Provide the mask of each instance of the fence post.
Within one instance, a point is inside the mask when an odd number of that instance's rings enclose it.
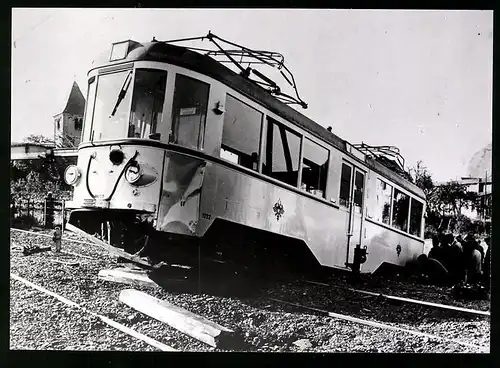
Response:
[[[54,220],[54,203],[51,192],[49,192],[46,198],[46,227],[49,228],[53,228]]]
[[[44,220],[44,227],[47,227],[47,201],[48,200],[44,199],[44,212],[43,216]]]
[[[62,218],[61,231],[64,231],[65,227],[65,201],[66,200],[62,199]]]

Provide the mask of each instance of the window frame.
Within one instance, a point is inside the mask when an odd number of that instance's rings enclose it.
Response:
[[[394,187],[392,195],[391,214],[391,227],[404,233],[410,235],[409,230],[410,216],[409,218],[411,207],[411,201],[412,197],[408,192],[404,191],[399,188]],[[393,212],[395,200],[395,192],[396,190],[407,197],[408,197],[408,207],[409,207],[408,211],[406,215],[407,216],[406,221],[407,221],[406,228],[407,229],[400,229],[396,227],[393,223],[394,215],[394,210]]]
[[[89,77],[87,81],[87,97],[85,103],[85,108],[84,112],[82,130],[81,135],[80,142],[90,142],[92,138],[93,132],[93,121],[96,98],[97,90],[98,76],[97,74]],[[95,82],[95,89],[93,99],[92,110],[92,115],[89,121],[90,126],[88,129],[88,138],[84,139],[84,136],[86,132],[86,122],[87,116],[89,109],[89,98],[91,89],[90,86]]]
[[[227,112],[227,102],[228,96],[246,107],[251,109],[260,115],[260,128],[258,136],[259,141],[257,149],[258,154],[257,169],[248,168],[238,163],[237,165],[251,170],[262,174],[262,162],[263,140],[265,137],[265,133],[264,125],[267,120],[266,118],[267,116],[263,111],[258,109],[247,103],[240,98],[231,93],[225,92],[225,98],[226,114]],[[234,154],[231,148],[227,149],[223,148],[224,122],[226,115],[224,115],[222,122],[222,128],[220,146],[219,157],[224,160],[233,163],[235,163],[231,161],[226,159],[221,156],[221,150],[224,149],[224,150]]]
[[[408,234],[419,237],[420,239],[422,236],[422,225],[424,224],[424,220],[425,210],[424,212],[425,206],[425,202],[423,202],[416,198],[410,196],[410,202],[408,228]],[[420,223],[417,235],[413,234],[411,234],[411,212],[413,201],[415,201],[421,205],[422,207],[422,212],[420,216]]]
[[[370,215],[367,214],[367,217],[371,220],[382,224],[386,226],[393,226],[391,225],[392,219],[392,204],[395,186],[387,181],[382,179],[379,177],[375,177],[375,203],[378,207],[378,203],[376,197],[378,193],[378,182],[380,182],[391,188],[391,193],[389,197],[389,206],[388,223],[383,222],[383,211],[381,215],[381,220],[374,218],[373,214],[370,213],[373,211],[369,211]],[[378,210],[380,208],[377,208],[377,212]]]
[[[262,154],[259,165],[261,170],[260,173],[272,179],[289,186],[293,187],[298,190],[302,193],[305,192],[300,189],[300,180],[302,168],[302,163],[301,158],[303,154],[303,142],[304,134],[299,132],[288,125],[279,119],[277,119],[269,114],[264,113],[265,119],[265,129],[263,126],[263,132],[261,140],[261,148]],[[276,127],[282,126],[285,131],[285,136],[288,131],[293,135],[299,138],[299,150],[297,179],[295,185],[290,184],[265,173],[262,170],[263,158],[266,154],[266,165],[267,163],[267,152],[262,152],[264,151],[264,141],[265,143],[266,151],[268,146],[269,127],[270,119],[273,126],[273,133],[274,131],[274,126],[278,126]],[[280,141],[283,146],[283,142],[280,135]],[[274,132],[273,137],[274,139]],[[293,160],[292,165],[293,167]]]
[[[132,90],[127,109],[127,115],[126,119],[127,123],[122,134],[123,139],[127,139],[128,133],[128,127],[130,119],[130,115],[131,109],[134,90],[133,89],[133,83],[135,83],[135,74],[136,68],[132,65],[123,68],[107,70],[107,69],[102,70],[98,70],[98,72],[95,76],[96,80],[96,87],[95,91],[94,102],[92,111],[91,126],[90,130],[91,134],[88,142],[95,142],[95,128],[94,130],[95,109],[99,87],[101,77],[106,76],[112,74],[117,74],[132,71],[131,82],[128,88],[132,88]],[[105,138],[104,141],[109,140],[109,138]]]
[[[167,98],[168,94],[168,80],[170,76],[170,73],[168,69],[159,69],[150,67],[142,66],[135,66],[134,69],[132,83],[131,81],[132,87],[132,94],[129,109],[129,116],[125,139],[152,139],[150,138],[140,138],[128,137],[129,128],[131,123],[132,113],[132,107],[134,102],[134,98],[136,95],[135,82],[136,84],[136,71],[141,71],[141,70],[158,72],[162,72],[166,74],[165,82],[164,95],[163,100],[161,104],[162,108],[162,116],[161,120],[156,122],[155,133],[158,133],[158,127],[162,125],[165,119],[164,116],[164,112],[165,102]],[[151,127],[153,126],[151,123]]]
[[[298,181],[299,185],[299,189],[304,192],[317,197],[313,194],[301,189],[302,180],[302,176],[304,161],[304,157],[306,140],[315,145],[323,149],[327,152],[326,171],[325,176],[325,187],[324,191],[323,196],[317,198],[327,199],[327,194],[328,186],[330,178],[329,178],[331,158],[331,153],[330,149],[318,143],[314,140],[301,134],[301,140],[299,160],[300,164],[299,169],[299,179]]]
[[[201,151],[204,149],[205,141],[205,134],[208,115],[209,111],[209,107],[211,91],[212,84],[210,83],[184,73],[184,72],[165,70],[167,73],[167,78],[164,101],[168,101],[168,94],[169,88],[168,80],[173,73],[173,80],[171,93],[172,97],[171,99],[170,116],[171,123],[170,124],[170,133],[168,139],[168,143],[185,147],[186,146],[179,143],[173,141],[173,135],[175,123],[174,119],[175,113],[175,109],[174,107],[176,95],[176,86],[177,78],[179,75],[185,78],[195,81],[208,87],[207,94],[205,116],[203,122],[200,126],[198,140],[196,149]],[[167,110],[163,116],[166,116]],[[194,147],[186,147],[192,149]]]
[[[351,195],[354,209],[354,213],[356,213],[356,207],[360,207],[360,211],[358,214],[362,215],[363,213],[363,208],[365,204],[366,182],[367,178],[366,175],[366,171],[365,171],[360,168],[356,166],[354,166],[354,171],[352,174],[352,187],[351,189],[352,193]],[[356,173],[360,173],[363,177],[363,187],[361,195],[361,204],[362,205],[358,206],[355,204],[355,197],[356,177]]]
[[[338,204],[340,208],[343,208],[349,210],[350,206],[350,203],[352,199],[353,188],[352,181],[353,183],[354,168],[355,166],[351,163],[347,161],[343,160],[341,162],[341,168],[339,178],[339,185],[338,200]],[[349,182],[349,196],[347,200],[347,205],[342,204],[341,202],[341,198],[340,196],[342,188],[342,173],[343,165],[347,165],[350,169]]]

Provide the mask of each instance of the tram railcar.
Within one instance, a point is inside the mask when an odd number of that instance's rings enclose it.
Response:
[[[157,250],[172,251],[167,260],[195,251],[212,234],[216,233],[231,244],[225,251],[248,242],[272,244],[277,251],[271,256],[279,259],[293,241],[321,266],[373,272],[385,262],[400,266],[422,254],[425,205],[425,193],[407,179],[391,158],[400,157],[394,148],[350,144],[289,106],[294,101],[306,108],[304,101],[282,93],[274,82],[255,69],[239,67],[242,73],[234,72],[213,56],[225,56],[238,65],[234,51],[221,50],[204,54],[194,49],[154,40],[150,42],[127,41],[113,44],[110,55],[90,70],[83,131],[76,165],[67,167],[65,181],[73,187],[73,198],[66,206],[72,210],[69,222],[132,254],[144,252],[154,243]],[[255,51],[242,47],[239,54],[274,61],[279,54]],[[210,33],[206,37],[218,46],[222,39]],[[250,78],[251,72],[264,80],[269,88]],[[240,247],[234,256],[246,252]]]

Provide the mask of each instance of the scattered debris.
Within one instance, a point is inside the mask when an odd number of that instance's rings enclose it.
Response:
[[[452,292],[453,296],[458,299],[486,300],[488,297],[488,291],[484,286],[479,284],[475,285],[465,284],[458,284],[453,287]],[[489,316],[489,312],[482,312],[488,314]]]
[[[294,342],[293,341],[293,345],[297,346],[299,349],[303,350],[308,349],[312,347],[312,344],[309,339],[300,339]]]
[[[79,262],[74,261],[72,262],[66,262],[58,260],[51,259],[50,261],[53,262],[62,264],[68,266],[73,266],[71,267],[78,266],[79,266]]]
[[[98,276],[102,280],[132,285],[136,285],[154,287],[158,286],[154,281],[149,278],[145,271],[135,270],[124,268],[119,268],[117,269],[111,269],[103,270],[99,271]]]
[[[43,248],[36,245],[31,245],[31,244],[23,247],[23,253],[26,257],[27,256],[42,252],[49,251],[51,250],[51,247],[43,247]]]

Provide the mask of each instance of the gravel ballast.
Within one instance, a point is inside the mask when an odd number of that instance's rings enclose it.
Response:
[[[295,282],[263,288],[258,294],[247,297],[236,297],[168,291],[160,288],[134,287],[137,289],[191,311],[242,334],[246,344],[239,348],[246,351],[277,352],[305,351],[310,352],[476,352],[479,350],[458,344],[414,336],[406,333],[380,329],[340,320],[270,301],[269,296],[322,309],[454,339],[481,346],[489,346],[490,322],[488,317],[471,316],[419,306],[390,303],[344,290]],[[63,240],[62,250],[91,257],[96,261],[67,254],[55,254],[50,251],[27,256],[17,251],[11,251],[11,272],[75,302],[96,313],[103,315],[169,346],[184,351],[219,351],[194,339],[119,302],[119,292],[131,286],[102,281],[97,277],[99,270],[120,267],[114,258],[92,245],[85,245]],[[157,349],[105,325],[98,319],[82,311],[65,305],[52,298],[11,279],[10,332],[10,349],[44,349],[152,351]],[[51,238],[11,231],[11,245],[35,244],[43,247],[52,245]],[[78,266],[67,266],[53,261],[78,262]],[[461,303],[463,307],[483,309],[477,305]],[[383,293],[397,295],[390,289],[384,288]],[[401,285],[397,290],[405,289]]]

